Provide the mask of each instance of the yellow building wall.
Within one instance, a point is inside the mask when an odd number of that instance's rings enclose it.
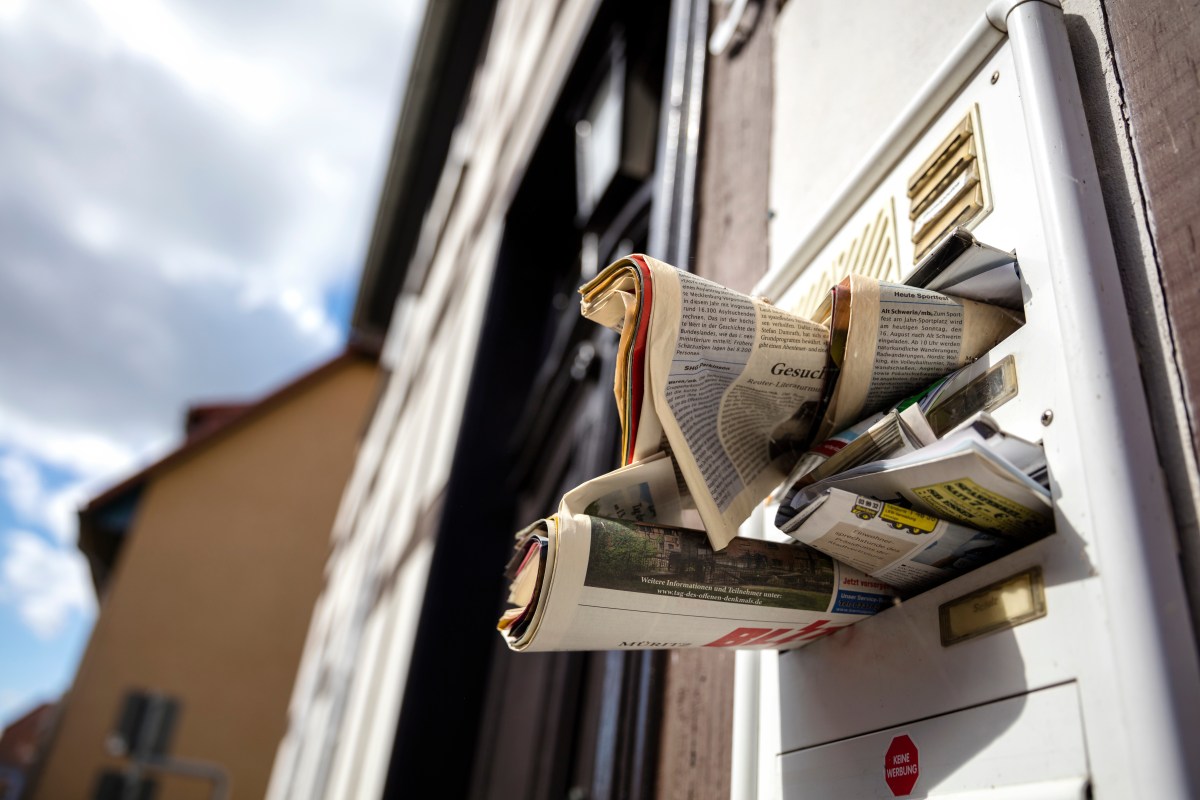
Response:
[[[322,585],[333,520],[375,390],[376,366],[356,358],[287,395],[271,408],[225,432],[150,478],[102,603],[100,613],[33,795],[36,800],[90,799],[100,768],[122,763],[105,754],[105,738],[114,723],[125,692],[138,687],[178,696],[183,701],[170,750],[172,756],[220,763],[232,777],[232,798],[260,798],[264,795],[276,749],[285,729],[287,707],[315,599]],[[158,800],[208,798],[210,786],[202,780],[160,777]]]

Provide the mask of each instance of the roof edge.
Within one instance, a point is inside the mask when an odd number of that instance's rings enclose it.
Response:
[[[494,0],[469,4],[464,0],[428,0],[405,90],[351,320],[351,329],[361,335],[384,338],[424,216],[435,189],[448,151],[450,138],[473,80],[478,53],[485,42],[495,4]]]
[[[359,362],[378,363],[380,350],[371,343],[351,340],[339,354],[303,373],[250,404],[239,413],[233,415],[222,425],[199,433],[159,459],[110,487],[88,501],[79,511],[81,518],[99,511],[132,490],[139,487],[156,473],[191,455],[197,450],[225,436],[275,407],[293,395],[326,378],[349,364]]]

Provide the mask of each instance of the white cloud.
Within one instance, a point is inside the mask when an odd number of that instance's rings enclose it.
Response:
[[[11,24],[17,20],[23,13],[27,4],[27,0],[0,0],[0,24]]]
[[[123,472],[133,468],[139,459],[133,443],[123,442],[85,426],[58,426],[49,421],[28,415],[29,409],[19,409],[0,398],[0,447],[21,452],[29,460],[54,467],[73,474],[93,477],[100,481],[113,480]],[[146,454],[165,450],[167,437],[137,443]]]
[[[55,637],[73,613],[93,616],[96,605],[84,557],[75,550],[54,546],[32,532],[18,530],[9,532],[5,541],[6,547],[0,567],[0,602],[14,605],[21,619],[36,635],[45,640]]]
[[[161,454],[180,436],[185,406],[194,401],[255,398],[337,350],[342,333],[326,309],[326,298],[352,281],[363,258],[400,96],[399,88],[423,7],[423,2],[302,0],[284,6],[229,0],[0,0],[0,288],[0,452],[0,495],[26,527],[43,529],[62,543],[72,540],[74,505]],[[55,629],[64,614],[89,606],[74,584],[87,585],[82,557],[25,533],[13,533],[3,559],[4,595],[39,632]],[[75,477],[65,487],[45,478],[49,467]],[[37,573],[49,582],[8,584],[10,576]]]
[[[277,119],[280,107],[294,90],[277,68],[269,62],[228,51],[220,41],[205,40],[199,31],[191,27],[166,3],[156,0],[90,0],[89,5],[103,25],[104,32],[118,42],[123,49],[159,64],[190,90],[227,105],[240,117],[259,123],[266,123]]]
[[[44,495],[44,490],[39,473],[34,465],[29,459],[13,454],[0,457],[0,485],[3,489],[8,501],[15,513],[26,520],[38,515],[40,505]]]
[[[11,450],[0,457],[0,490],[17,518],[25,524],[35,525],[51,534],[57,542],[68,545],[74,543],[77,533],[77,510],[95,490],[94,481],[73,480],[59,487],[50,488],[35,461],[26,454]]]
[[[185,405],[195,399],[246,398],[262,393],[336,350],[342,334],[326,310],[325,297],[352,279],[361,264],[398,102],[403,56],[419,21],[421,3],[371,0],[351,5],[307,0],[280,12],[233,0],[60,0],[21,7],[16,24],[0,24],[0,188],[0,360],[0,444],[6,427],[47,429],[54,440],[83,444],[91,461],[141,459],[167,436],[177,434]]]

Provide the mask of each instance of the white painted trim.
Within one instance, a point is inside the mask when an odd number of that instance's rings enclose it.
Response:
[[[1111,701],[1120,703],[1129,750],[1119,764],[1094,763],[1098,787],[1105,786],[1104,771],[1118,769],[1126,774],[1123,781],[1144,797],[1193,797],[1200,788],[1200,673],[1176,549],[1175,529],[1155,446],[1091,144],[1078,92],[1078,82],[1060,10],[1040,2],[1017,5],[1007,18],[1031,153],[1059,325],[1071,349],[1062,380],[1068,388],[1078,447],[1089,471],[1083,484],[1092,518],[1105,521],[1091,531],[1105,563],[1120,566],[1106,570],[1104,598],[1112,631],[1111,658],[1121,693]],[[1088,730],[1090,740],[1104,732]]]

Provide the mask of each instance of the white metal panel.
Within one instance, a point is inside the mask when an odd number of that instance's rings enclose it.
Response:
[[[907,735],[916,748],[916,782],[910,795],[921,797],[960,798],[978,792],[980,797],[1025,797],[1051,800],[1086,797],[1088,764],[1078,700],[1073,684],[1066,684],[839,742],[786,754],[782,758],[783,797],[807,800],[838,800],[895,797],[885,780],[885,756],[894,738]]]
[[[908,108],[815,225],[787,216],[775,223],[809,231],[791,254],[779,253],[759,290],[787,307],[882,207],[893,206],[900,232],[900,261],[912,267],[905,192],[908,177],[973,105],[977,104],[995,208],[974,230],[986,243],[1017,251],[1029,287],[1026,326],[987,357],[993,362],[1011,353],[1016,357],[1021,394],[995,413],[1008,430],[1044,443],[1055,486],[1056,535],[811,646],[780,657],[781,749],[800,749],[1073,681],[1078,690],[1097,797],[1187,797],[1200,782],[1195,764],[1200,764],[1200,681],[1174,548],[1174,530],[1149,427],[1148,416],[1060,11],[1040,1],[993,7],[993,21],[1012,24],[1011,41],[992,51],[987,19],[977,25]],[[939,642],[937,605],[1034,564],[1045,570],[1048,617],[946,649]],[[804,120],[786,117],[786,106],[777,102],[776,136]],[[1047,409],[1054,415],[1048,427],[1041,420]],[[790,187],[773,184],[773,192],[786,194]],[[773,207],[788,207],[773,195]]]
[[[1117,701],[1132,749],[1113,754],[1102,776],[1114,785],[1126,775],[1138,792],[1160,797],[1193,795],[1200,790],[1200,674],[1177,551],[1177,538],[1158,461],[1090,142],[1061,14],[1038,2],[1018,5],[1008,17],[1047,244],[1047,264],[1056,292],[1058,318],[1067,370],[1056,377],[1069,387],[1075,434],[1082,454],[1080,490],[1086,492],[1078,522],[1091,527],[1102,574],[1113,666],[1121,690],[1116,698],[1091,697],[1092,705]]]
[[[908,101],[972,27],[982,19],[987,0],[860,0],[851,6],[839,0],[808,0],[785,5],[776,21],[775,76],[775,133],[772,141],[770,250],[772,267],[777,267],[790,257],[868,150],[883,138]],[[992,44],[1000,38],[995,31]]]
[[[778,754],[780,750],[780,716],[778,654],[771,651],[742,650],[736,653],[734,697],[734,712],[731,763],[731,800],[776,800],[781,796],[778,778]],[[773,526],[774,507],[760,506],[744,526],[743,535],[777,541],[792,541]]]

